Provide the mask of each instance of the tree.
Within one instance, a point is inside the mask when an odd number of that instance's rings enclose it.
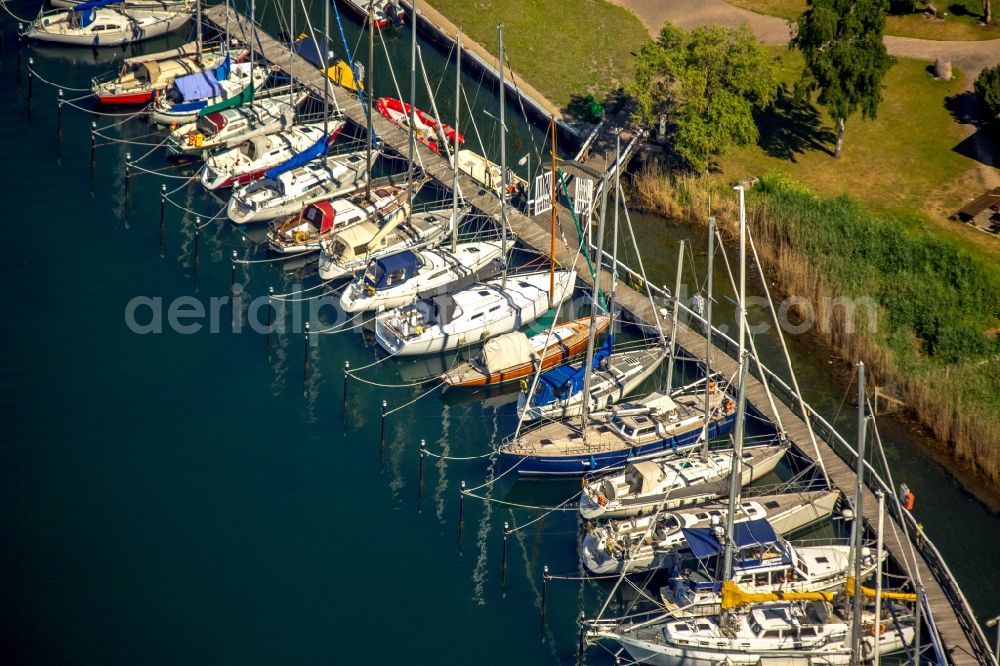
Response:
[[[983,13],[984,23],[987,25],[992,25],[991,0],[982,0]]]
[[[753,116],[753,109],[766,107],[774,100],[777,89],[777,61],[746,26],[736,29],[714,26],[699,27],[687,33],[667,22],[656,40],[644,43],[636,59],[634,77],[624,88],[637,102],[636,121],[654,125],[661,114],[665,114],[673,130],[672,141],[675,151],[696,171],[706,171],[711,157],[732,144],[743,145],[757,140],[758,132]]]
[[[983,102],[991,117],[1000,116],[1000,65],[986,68],[981,71],[974,84],[974,90]]]
[[[882,80],[894,61],[887,53],[882,40],[889,0],[808,0],[809,8],[798,20],[798,31],[791,41],[791,46],[803,52],[806,67],[796,89],[800,97],[819,90],[818,101],[836,121],[838,128],[835,157],[839,158],[842,150],[846,120],[860,109],[864,118],[875,119],[882,96]]]

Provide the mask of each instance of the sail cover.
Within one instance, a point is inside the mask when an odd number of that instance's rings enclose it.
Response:
[[[255,94],[254,84],[251,82],[239,94],[223,100],[215,104],[206,106],[199,111],[199,115],[203,116],[227,109],[236,107],[253,101]]]
[[[541,375],[537,391],[533,400],[534,405],[542,405],[549,404],[558,399],[565,399],[582,390],[586,369],[582,364],[578,369],[571,366],[560,366],[546,372]],[[609,335],[602,346],[594,355],[591,367],[595,369],[600,367],[611,353],[613,345],[613,336]]]
[[[739,522],[734,525],[734,547],[738,550],[756,546],[763,547],[776,543],[778,539],[771,524],[765,519],[756,519],[748,521]],[[723,552],[725,547],[713,532],[712,528],[684,528],[682,532],[694,556],[699,559],[704,559]]]
[[[224,94],[223,89],[211,71],[205,71],[174,78],[173,85],[182,102],[207,99]]]
[[[307,38],[294,42],[293,47],[294,52],[319,69],[326,69],[322,55],[323,51],[321,45],[311,38]]]
[[[523,364],[532,362],[535,356],[527,337],[523,332],[517,331],[490,339],[484,344],[482,354],[483,362],[488,372],[492,374]]]
[[[92,1],[79,3],[73,7],[73,11],[81,13],[81,27],[87,27],[95,20],[96,15],[94,10],[121,2],[123,0],[94,0]]]
[[[266,179],[273,179],[286,172],[292,169],[305,164],[314,159],[327,153],[329,143],[327,137],[321,137],[317,142],[305,150],[293,156],[285,162],[266,171],[264,175]]]

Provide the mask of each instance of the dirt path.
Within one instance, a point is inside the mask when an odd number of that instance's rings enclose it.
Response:
[[[655,36],[664,23],[669,21],[682,28],[689,29],[700,25],[713,24],[732,26],[749,25],[763,42],[773,45],[786,45],[791,35],[790,24],[785,19],[761,14],[732,6],[722,0],[611,0],[612,2],[632,11],[643,23],[651,35]],[[967,75],[969,89],[977,75],[984,67],[1000,63],[1000,40],[978,41],[939,41],[887,36],[884,41],[890,54],[899,56],[932,61],[939,57],[950,61]]]

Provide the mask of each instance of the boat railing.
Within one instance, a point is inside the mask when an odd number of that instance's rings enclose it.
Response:
[[[795,480],[782,483],[763,486],[753,486],[745,488],[741,491],[741,498],[745,500],[767,495],[794,493],[800,493],[827,490],[829,486],[823,479],[817,478],[813,478],[806,480]]]
[[[899,508],[897,502],[888,502],[887,506],[890,513],[900,524],[906,526],[910,542],[923,557],[929,568],[949,599],[958,621],[976,653],[974,657],[982,663],[1000,666],[986,637],[956,579],[932,540],[924,534],[922,529],[909,511]],[[809,406],[783,379],[757,359],[751,366],[750,373],[760,381],[765,374],[770,392],[798,417],[809,420],[816,437],[825,441],[838,456],[853,467],[857,465],[857,452],[833,427],[829,422]],[[703,331],[707,329],[707,321],[699,314],[670,295],[669,291],[646,281],[642,276],[604,251],[602,256],[607,264],[613,263],[630,278],[632,287],[640,291],[649,290],[650,295],[673,307],[679,307],[688,325]],[[865,461],[866,486],[895,498],[895,492],[882,478],[869,462]],[[712,326],[712,344],[736,360],[738,348],[736,341]],[[931,613],[928,607],[923,619],[930,633],[938,638],[936,645],[938,662],[947,663],[947,655],[941,651],[942,645]],[[925,607],[927,594],[922,594]],[[597,251],[591,243],[591,251]]]

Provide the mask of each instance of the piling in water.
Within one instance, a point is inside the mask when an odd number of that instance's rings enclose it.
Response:
[[[268,359],[269,361],[271,357],[271,331],[273,320],[273,303],[274,289],[272,285],[268,289],[267,325],[266,332],[266,340]]]
[[[163,250],[164,240],[165,213],[166,211],[166,184],[161,184],[160,223],[160,243],[161,255]]]
[[[28,77],[27,100],[27,117],[30,123],[31,117],[31,112],[33,93],[33,81],[34,77],[32,68],[34,63],[33,58],[28,58]]]
[[[502,558],[501,573],[501,588],[502,596],[505,596],[507,576],[508,543],[509,531],[509,523],[505,520],[503,528]]]
[[[96,121],[91,121],[91,142],[90,165],[90,177],[91,185],[93,184],[96,162],[97,134],[96,136],[97,126]],[[165,184],[163,188],[165,192]]]
[[[344,366],[343,396],[342,405],[342,423],[346,426],[347,412],[348,390],[348,385],[350,366],[349,361],[345,361]]]
[[[418,512],[422,512],[422,506],[424,486],[424,461],[426,454],[426,447],[425,440],[421,439],[420,443],[419,460],[418,491]]]
[[[464,536],[464,502],[466,486],[465,481],[461,481],[460,486],[459,520],[459,552],[462,552]]]
[[[62,133],[62,116],[64,97],[64,91],[60,88],[58,91],[57,118],[56,129],[56,137],[57,147],[61,145]]]
[[[303,368],[304,390],[306,390],[305,386],[308,381],[310,368],[309,365],[309,353],[310,337],[309,322],[306,322],[304,326],[304,347]]]
[[[385,425],[387,409],[387,401],[383,400],[381,404],[381,419],[380,436],[379,459],[379,470],[382,471],[384,458],[385,444]]]
[[[127,215],[129,203],[131,170],[130,167],[131,156],[130,152],[126,152],[125,156],[124,177],[125,175],[124,195],[125,210]]]
[[[194,249],[193,270],[194,284],[195,290],[197,290],[198,284],[198,276],[200,264],[199,248],[200,242],[200,236],[201,218],[196,216],[194,235]]]
[[[540,624],[543,637],[544,637],[546,618],[547,587],[549,580],[549,569],[547,565],[543,565],[543,575],[540,610]]]

